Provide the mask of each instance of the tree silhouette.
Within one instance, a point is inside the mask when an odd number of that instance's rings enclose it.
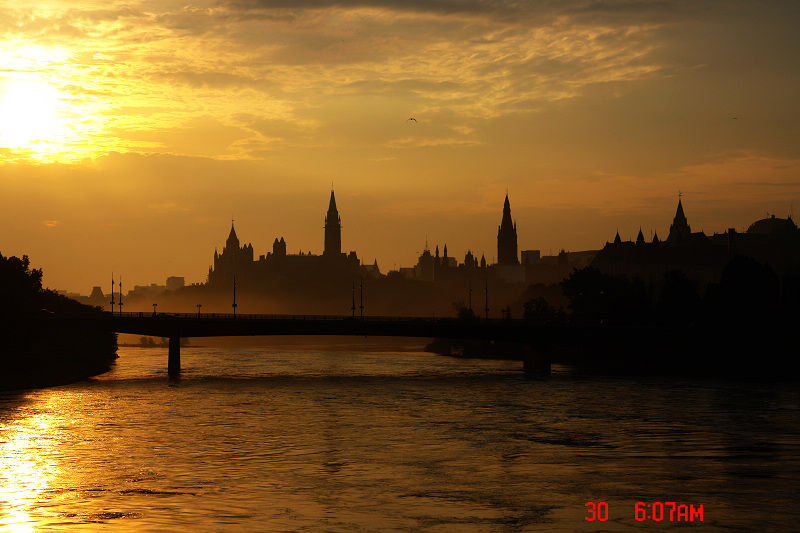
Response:
[[[677,270],[671,270],[664,273],[663,280],[657,307],[659,322],[664,325],[679,326],[687,326],[696,323],[701,311],[701,300],[696,282],[689,279],[683,271]]]
[[[762,264],[750,257],[736,256],[724,267],[719,284],[708,285],[705,296],[706,312],[713,321],[734,324],[765,325],[774,320],[778,314],[780,297],[780,292],[778,279],[771,267],[767,264]]]
[[[565,296],[569,302],[568,307],[571,311],[571,321],[576,324],[593,325],[605,324],[612,325],[637,325],[645,323],[652,318],[652,304],[644,283],[638,278],[632,281],[624,277],[602,273],[598,268],[586,267],[574,271],[560,283]]]
[[[550,324],[556,321],[556,310],[552,308],[544,297],[539,296],[529,300],[523,304],[524,311],[523,314],[523,318],[530,323],[538,325]]]

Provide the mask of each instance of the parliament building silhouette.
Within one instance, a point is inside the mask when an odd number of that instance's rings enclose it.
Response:
[[[778,277],[793,276],[800,265],[800,231],[790,216],[785,219],[770,215],[751,224],[745,232],[737,232],[734,228],[708,236],[703,232],[692,232],[680,198],[667,238],[662,242],[655,232],[651,242],[646,242],[640,227],[636,241],[622,241],[618,231],[612,243],[607,242],[592,261],[592,266],[606,273],[623,275],[629,278],[637,277],[654,287],[659,287],[665,273],[669,271],[681,271],[689,278],[699,283],[701,290],[709,283],[718,281],[726,265],[736,256],[748,257],[769,266]]]
[[[304,280],[341,278],[351,280],[358,276],[360,271],[360,261],[353,250],[348,255],[341,251],[341,220],[336,205],[334,191],[331,190],[329,205],[325,219],[324,236],[324,250],[321,256],[309,253],[287,254],[287,242],[283,237],[274,239],[271,253],[260,255],[256,260],[252,244],[241,245],[232,221],[230,232],[222,252],[215,250],[213,265],[209,266],[208,279],[208,288],[228,290],[235,283],[243,288],[255,289]]]

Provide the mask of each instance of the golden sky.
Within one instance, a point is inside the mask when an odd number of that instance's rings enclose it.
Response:
[[[541,249],[543,254],[601,248],[618,230],[624,239],[668,233],[680,190],[691,228],[711,234],[732,227],[742,231],[769,212],[785,218],[800,201],[800,5],[795,1],[694,0],[542,0],[526,2],[475,0],[216,0],[188,3],[175,1],[37,0],[0,5],[0,254],[30,256],[34,266],[44,268],[46,286],[88,294],[94,284],[109,288],[112,270],[126,285],[160,283],[172,274],[203,282],[215,248],[222,249],[233,216],[240,240],[253,243],[256,255],[267,254],[275,237],[285,237],[289,252],[322,252],[324,219],[332,182],[343,225],[342,246],[386,270],[413,264],[426,243],[444,245],[461,261],[467,249],[493,263],[504,195],[508,191],[521,249]]]

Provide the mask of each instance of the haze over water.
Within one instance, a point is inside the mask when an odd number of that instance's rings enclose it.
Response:
[[[694,380],[579,377],[559,372],[545,378],[525,377],[518,362],[462,360],[419,352],[298,347],[184,348],[181,380],[167,380],[165,348],[122,348],[115,369],[94,380],[67,386],[0,396],[0,531],[487,531],[619,531],[679,529],[690,531],[793,530],[800,491],[800,394],[794,386]],[[636,522],[633,511],[636,501],[703,505],[703,522]],[[602,523],[585,521],[585,502],[608,502],[609,520]]]

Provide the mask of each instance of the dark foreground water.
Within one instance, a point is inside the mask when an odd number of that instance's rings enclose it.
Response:
[[[122,348],[115,370],[90,382],[0,397],[0,530],[14,532],[41,531],[321,531],[476,532],[685,530],[690,531],[791,531],[800,529],[800,395],[795,385],[752,384],[678,379],[589,378],[558,374],[543,378],[524,377],[516,362],[458,360],[419,352],[243,348],[184,348],[181,381],[166,379],[166,349]],[[639,502],[693,505],[692,522],[670,512],[670,504],[654,506],[663,520],[636,521],[635,504]],[[596,507],[605,521],[586,522],[588,501],[607,503]]]

